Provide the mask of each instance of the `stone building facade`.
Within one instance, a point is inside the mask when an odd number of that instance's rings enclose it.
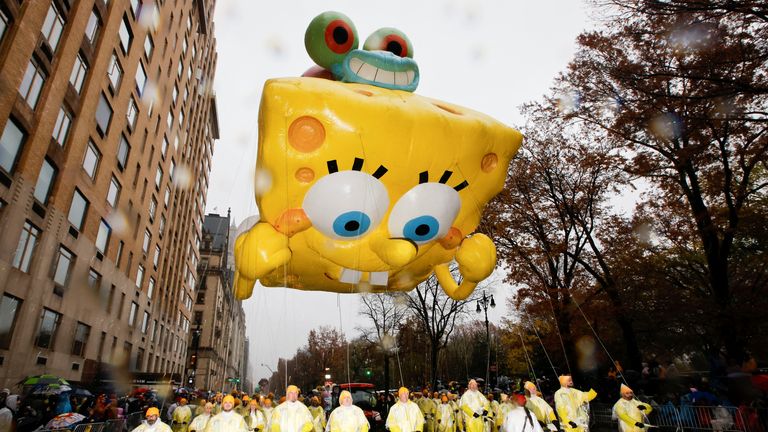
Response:
[[[215,0],[0,0],[0,251],[0,387],[13,387],[26,376],[49,372],[74,381],[90,382],[106,369],[147,374],[183,374],[197,281],[197,271],[211,159],[218,133],[215,95],[211,90],[217,59],[212,19]]]

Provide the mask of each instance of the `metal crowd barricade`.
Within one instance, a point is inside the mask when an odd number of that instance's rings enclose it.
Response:
[[[127,425],[126,419],[114,419],[112,420],[108,420],[104,429],[103,432],[126,432],[126,423]]]
[[[104,432],[105,427],[107,423],[86,423],[84,424],[80,424],[75,427],[74,432]]]
[[[130,414],[126,418],[126,424],[127,430],[132,430],[141,424],[144,418],[144,413],[140,412],[135,412]]]
[[[765,432],[764,428],[755,426],[745,420],[738,408],[730,406],[693,406],[687,405],[679,407],[668,404],[655,407],[644,423],[651,425],[663,432]],[[591,413],[595,428],[604,430],[608,428],[618,431],[618,420],[613,419],[612,406],[604,404],[592,404]]]

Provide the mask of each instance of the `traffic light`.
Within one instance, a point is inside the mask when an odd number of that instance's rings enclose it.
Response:
[[[365,373],[366,377],[370,378],[372,375],[372,371],[370,369],[366,369]]]
[[[192,354],[190,358],[189,367],[189,369],[196,369],[197,361],[197,356],[196,354]]]

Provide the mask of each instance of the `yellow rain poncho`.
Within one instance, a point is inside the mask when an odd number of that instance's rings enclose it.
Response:
[[[489,415],[490,406],[488,401],[482,393],[476,390],[467,390],[461,398],[459,403],[464,419],[466,432],[481,432],[484,430],[485,416]]]
[[[348,391],[343,391],[340,395],[339,399],[342,405],[333,410],[330,415],[328,421],[328,425],[330,432],[368,432],[369,428],[369,424],[362,409],[350,403],[352,398]],[[347,398],[349,401],[349,405],[344,405]]]
[[[414,402],[407,400],[404,402],[399,399],[390,409],[386,422],[386,426],[390,432],[422,432],[424,429],[424,417],[421,410]],[[404,387],[399,390],[398,395],[405,394],[407,398],[408,390]]]
[[[647,415],[653,410],[650,405],[633,398],[628,400],[623,397],[616,402],[613,408],[613,416],[619,420],[619,432],[647,432],[646,428],[637,427],[637,423],[647,423]],[[621,389],[622,397],[628,393],[632,396],[632,390],[628,387],[622,384]]]
[[[293,402],[287,400],[275,408],[272,413],[272,417],[270,421],[271,432],[310,432],[314,429],[312,415],[307,407],[302,403],[297,401]]]
[[[173,432],[186,432],[192,418],[192,412],[189,406],[185,404],[184,406],[179,406],[173,411],[172,418],[172,428]]]
[[[233,409],[229,411],[222,411],[218,414],[214,415],[208,422],[206,427],[205,432],[248,432],[247,426],[243,417],[235,412]]]
[[[455,432],[456,428],[455,414],[453,406],[450,403],[446,402],[439,405],[439,415],[438,432]]]
[[[419,397],[418,395],[414,401],[420,409],[425,420],[424,432],[435,432],[435,426],[437,423],[437,415],[438,417],[437,407],[433,400],[428,395],[425,397]]]
[[[587,393],[567,386],[564,383],[571,378],[567,376],[560,376],[561,387],[555,394],[555,402],[557,413],[560,419],[561,428],[566,432],[587,432],[589,427],[589,402],[595,398],[597,394],[592,388]]]
[[[308,408],[313,418],[313,426],[315,432],[322,432],[325,430],[326,424],[325,412],[322,406],[309,406]]]

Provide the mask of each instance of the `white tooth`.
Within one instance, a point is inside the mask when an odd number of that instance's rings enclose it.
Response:
[[[360,77],[370,81],[374,81],[378,70],[377,68],[365,62],[357,73]]]
[[[388,84],[392,85],[395,84],[395,75],[393,71],[389,71],[381,69],[380,68],[376,77],[376,81],[381,83]]]
[[[349,67],[353,72],[357,73],[364,63],[361,59],[352,57],[349,62]]]
[[[407,79],[408,81],[407,74],[404,72],[396,72],[394,73],[395,79],[395,84],[398,85],[407,85],[408,83]]]
[[[387,286],[388,276],[388,272],[371,272],[370,274],[369,281],[371,285],[383,286]]]
[[[415,72],[413,70],[409,70],[406,72],[407,76],[407,80],[408,78],[407,84],[412,84],[414,80],[415,76]]]
[[[360,271],[348,269],[344,268],[342,271],[340,279],[339,278],[340,282],[345,283],[355,284],[359,283],[362,277],[362,272]]]

